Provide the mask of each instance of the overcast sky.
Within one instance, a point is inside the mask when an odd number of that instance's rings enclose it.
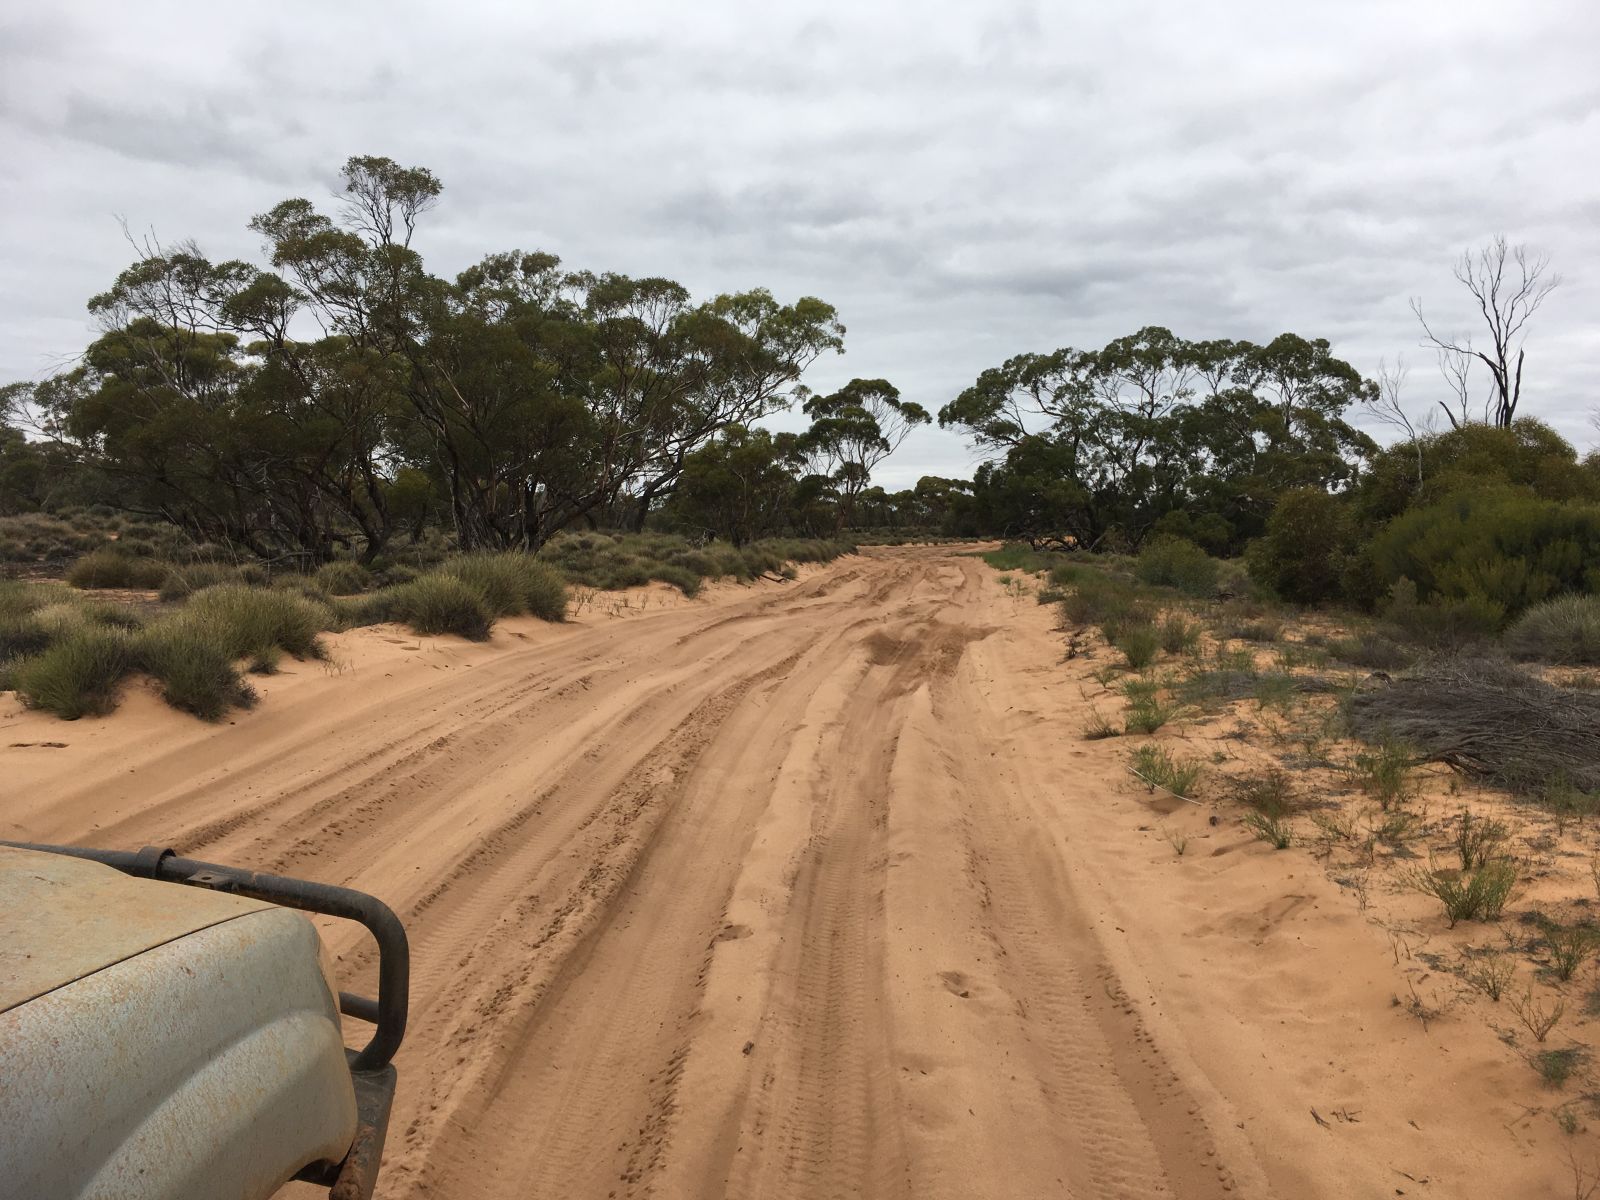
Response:
[[[1471,311],[1449,272],[1454,256],[1498,231],[1547,252],[1566,280],[1535,321],[1523,405],[1586,447],[1596,441],[1587,414],[1600,400],[1600,3],[1562,2],[1090,3],[510,3],[87,4],[53,0],[0,20],[0,382],[41,376],[82,349],[91,331],[83,303],[131,260],[116,218],[170,240],[193,235],[214,258],[257,256],[247,218],[292,195],[328,202],[344,158],[370,152],[434,170],[446,189],[417,242],[435,273],[453,273],[491,250],[547,249],[571,266],[677,278],[699,295],[766,285],[784,300],[811,293],[836,304],[848,329],[846,355],[819,363],[806,382],[825,389],[856,376],[888,378],[931,411],[1014,352],[1099,344],[1150,323],[1189,337],[1323,336],[1364,373],[1401,353],[1411,362],[1407,400],[1422,410],[1443,390],[1407,305],[1417,296],[1442,326],[1469,330]],[[966,474],[972,458],[956,435],[922,431],[880,475],[893,488],[927,473]]]

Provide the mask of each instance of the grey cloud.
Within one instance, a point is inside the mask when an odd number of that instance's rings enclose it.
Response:
[[[450,274],[491,249],[549,249],[572,265],[678,277],[700,294],[757,286],[832,300],[850,330],[847,355],[817,364],[814,387],[880,374],[934,409],[986,368],[1021,350],[1096,344],[1154,322],[1189,336],[1326,336],[1362,371],[1406,352],[1414,407],[1426,409],[1440,390],[1406,304],[1421,295],[1444,324],[1464,327],[1471,316],[1448,273],[1453,256],[1497,230],[1548,248],[1568,280],[1542,315],[1530,346],[1531,410],[1585,443],[1600,286],[1587,267],[1600,251],[1600,182],[1592,162],[1600,8],[1574,0],[1528,8],[1512,25],[1490,0],[1350,0],[1337,15],[1260,0],[1183,7],[1149,0],[1102,6],[715,2],[669,8],[647,3],[313,5],[295,0],[259,13],[163,0],[121,16],[82,0],[0,27],[0,209],[10,237],[0,254],[0,376],[32,375],[82,347],[85,301],[127,263],[112,212],[170,238],[193,234],[216,255],[253,254],[247,218],[289,194],[324,200],[346,155],[378,152],[435,169],[447,190],[418,241],[437,271]],[[920,431],[890,465],[887,483],[965,472],[971,457],[952,434]]]

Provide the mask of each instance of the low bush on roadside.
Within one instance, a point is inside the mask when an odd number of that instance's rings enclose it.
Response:
[[[1163,747],[1151,743],[1136,748],[1132,756],[1132,766],[1135,774],[1153,790],[1159,788],[1185,799],[1191,798],[1203,770],[1199,760],[1175,757]]]
[[[1287,773],[1277,767],[1271,767],[1261,772],[1240,778],[1234,785],[1235,798],[1250,809],[1273,818],[1287,817],[1294,811],[1297,802],[1292,783]]]
[[[1292,844],[1293,836],[1292,828],[1287,818],[1253,810],[1245,815],[1243,823],[1258,839],[1268,843],[1278,850],[1287,849]]]
[[[786,563],[828,562],[855,549],[849,542],[798,538],[763,539],[740,547],[717,541],[698,548],[676,534],[613,534],[594,532],[558,534],[539,551],[539,559],[554,566],[572,583],[607,590],[641,586],[657,579],[694,595],[704,579],[730,578],[746,583],[764,574],[781,576]],[[1014,554],[994,552],[1002,559]],[[1016,569],[1008,563],[1001,569]]]
[[[76,560],[66,573],[66,581],[73,587],[81,589],[122,589],[155,590],[161,586],[171,568],[169,564],[153,558],[134,556],[121,550],[108,547],[92,551]]]
[[[232,708],[253,702],[254,693],[239,675],[241,661],[258,670],[271,670],[284,650],[299,657],[321,657],[322,649],[316,634],[333,619],[329,610],[292,592],[228,584],[201,590],[179,609],[147,621],[133,608],[82,598],[67,590],[21,585],[0,585],[0,660],[10,659],[3,676],[25,704],[69,719],[106,713],[114,707],[119,686],[130,675],[142,672],[155,679],[164,699],[175,707],[214,720]]]
[[[512,552],[463,555],[446,560],[439,569],[439,573],[464,583],[479,593],[492,617],[532,615],[548,621],[564,621],[567,601],[565,583],[559,571],[530,555]]]
[[[124,631],[85,625],[57,639],[36,655],[16,664],[10,671],[16,691],[28,707],[45,710],[68,720],[109,712],[115,705],[116,690],[132,664],[128,635]]]
[[[1142,583],[1153,586],[1171,587],[1190,597],[1207,599],[1216,593],[1220,564],[1197,545],[1182,538],[1159,537],[1151,540],[1141,549],[1135,568],[1135,576]]]
[[[1330,642],[1328,648],[1333,657],[1350,665],[1375,670],[1393,671],[1406,668],[1415,661],[1415,654],[1393,638],[1379,632],[1368,630]]]
[[[1122,629],[1113,644],[1122,653],[1129,668],[1136,671],[1143,671],[1154,663],[1160,648],[1160,636],[1153,627],[1146,625],[1137,625]]]
[[[1200,643],[1201,627],[1180,614],[1167,615],[1158,628],[1161,649],[1171,655],[1191,655],[1198,652]]]
[[[1130,680],[1123,685],[1123,693],[1127,703],[1124,715],[1125,730],[1129,733],[1153,734],[1176,716],[1179,711],[1177,705],[1161,700],[1159,686],[1152,681],[1140,680]]]
[[[1560,1049],[1540,1051],[1534,1055],[1532,1061],[1536,1070],[1547,1085],[1553,1088],[1559,1088],[1565,1085],[1575,1068],[1581,1064],[1584,1050],[1580,1047],[1567,1047]]]
[[[334,622],[329,608],[286,590],[252,588],[239,585],[219,585],[195,593],[181,613],[194,627],[207,630],[218,649],[231,660],[248,659],[252,670],[269,671],[275,668],[282,650],[298,658],[320,658],[324,654],[317,634]]]
[[[1348,765],[1348,773],[1357,786],[1379,803],[1381,809],[1387,811],[1408,799],[1414,789],[1412,774],[1413,756],[1411,749],[1403,743],[1385,738],[1373,749],[1357,753]]]
[[[457,577],[438,573],[431,573],[368,597],[369,608],[384,613],[377,620],[400,620],[421,635],[454,634],[472,640],[484,641],[490,636],[495,615],[479,589]]]
[[[182,600],[203,589],[223,584],[245,584],[265,587],[271,580],[265,569],[254,565],[241,566],[209,562],[198,562],[185,566],[171,568],[160,585],[159,594],[161,600],[170,602]]]
[[[1084,740],[1101,740],[1120,736],[1121,731],[1096,709],[1092,709],[1090,716],[1085,723],[1083,731]]]
[[[1108,640],[1113,643],[1121,632],[1128,628],[1153,625],[1153,613],[1133,587],[1122,581],[1100,572],[1086,572],[1072,584],[1072,591],[1062,602],[1063,618],[1076,625],[1100,625]]]
[[[1411,888],[1439,900],[1451,928],[1463,920],[1497,921],[1515,892],[1520,878],[1519,867],[1511,860],[1502,858],[1493,860],[1474,870],[1468,871],[1431,865],[1427,868],[1415,868],[1404,879]]]
[[[313,576],[316,587],[329,595],[351,595],[366,591],[373,585],[372,573],[361,564],[346,559],[323,564]]]
[[[1504,634],[1503,644],[1514,657],[1567,665],[1600,665],[1600,596],[1568,595],[1537,604],[1529,608]]]
[[[141,632],[133,641],[134,662],[157,681],[162,698],[171,706],[206,720],[218,720],[234,707],[249,707],[256,701],[256,693],[240,675],[229,646],[227,636],[217,621],[181,611]]]

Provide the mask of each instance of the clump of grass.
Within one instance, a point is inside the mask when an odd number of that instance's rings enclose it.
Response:
[[[183,611],[190,624],[207,635],[231,660],[248,659],[252,670],[270,671],[276,668],[282,650],[298,658],[321,658],[325,654],[317,634],[334,621],[332,611],[302,596],[284,590],[255,588],[238,585],[219,585],[194,593]]]
[[[350,595],[364,592],[372,586],[372,573],[364,566],[351,560],[337,560],[323,565],[315,573],[313,578],[318,589],[329,595]]]
[[[1096,669],[1090,672],[1090,678],[1094,679],[1101,687],[1106,688],[1123,673],[1123,668],[1115,664],[1110,664]]]
[[[1253,810],[1268,816],[1279,818],[1286,817],[1294,811],[1297,801],[1292,783],[1286,772],[1275,766],[1260,773],[1240,778],[1235,784],[1235,795],[1238,800]]]
[[[1499,1002],[1514,978],[1516,970],[1515,962],[1509,955],[1490,950],[1469,958],[1462,965],[1462,977],[1471,986],[1489,996],[1492,1001]]]
[[[1163,747],[1151,743],[1136,748],[1132,756],[1133,771],[1152,789],[1161,788],[1183,799],[1191,798],[1203,770],[1202,764],[1197,759],[1187,759],[1174,756]]]
[[[1083,731],[1084,740],[1101,740],[1120,736],[1122,731],[1118,729],[1101,713],[1096,709],[1092,709],[1090,717],[1085,723]]]
[[[1198,652],[1200,643],[1201,627],[1180,614],[1169,614],[1163,621],[1158,630],[1161,649],[1169,654],[1176,655],[1192,655]]]
[[[1295,694],[1295,681],[1291,675],[1281,672],[1269,672],[1258,675],[1254,680],[1253,693],[1260,709],[1275,708],[1282,712],[1287,712],[1293,707]]]
[[[182,600],[203,589],[223,584],[240,584],[265,585],[271,581],[264,569],[254,566],[242,567],[210,562],[199,562],[170,569],[158,588],[160,600],[171,602]]]
[[[1062,602],[1062,613],[1065,620],[1078,625],[1100,625],[1108,641],[1114,644],[1122,630],[1135,626],[1152,624],[1153,619],[1150,610],[1133,588],[1121,581],[1099,572],[1085,572],[1074,582],[1072,591]]]
[[[169,564],[153,558],[131,555],[122,550],[107,547],[91,551],[76,560],[66,573],[66,580],[72,587],[82,589],[129,589],[152,590],[160,587],[170,569]]]
[[[529,614],[548,621],[564,620],[567,600],[565,583],[558,571],[530,555],[517,553],[480,553],[451,558],[441,565],[439,573],[469,585],[480,593],[486,606],[493,617]],[[693,586],[698,590],[698,576]]]
[[[1374,843],[1381,843],[1396,849],[1404,848],[1417,831],[1422,819],[1416,814],[1403,808],[1396,807],[1388,810],[1377,809],[1376,820],[1372,819],[1373,814],[1369,811],[1367,828],[1369,836]]]
[[[1374,798],[1385,811],[1404,803],[1413,792],[1412,769],[1413,759],[1409,747],[1397,741],[1386,739],[1371,750],[1358,753],[1348,766],[1348,773],[1363,791]]]
[[[139,667],[157,680],[163,699],[172,706],[207,720],[217,720],[235,707],[251,707],[257,698],[254,689],[240,677],[232,650],[236,644],[218,619],[181,612],[146,629],[134,639],[134,656]]]
[[[1566,595],[1542,602],[1528,608],[1504,634],[1502,643],[1514,657],[1570,665],[1600,665],[1600,597],[1588,595]]]
[[[107,713],[114,707],[117,688],[133,665],[128,636],[124,631],[85,624],[54,640],[39,653],[14,664],[8,671],[14,688],[26,706],[47,711],[68,720]]]
[[[1543,922],[1542,936],[1551,956],[1552,969],[1558,979],[1564,982],[1571,980],[1576,971],[1600,949],[1600,930],[1591,925],[1562,926],[1552,922]]]
[[[1476,817],[1464,806],[1461,810],[1454,843],[1463,871],[1473,871],[1483,867],[1496,858],[1503,857],[1504,848],[1512,833],[1506,822],[1497,819]]]
[[[1517,865],[1509,859],[1496,859],[1475,870],[1465,871],[1431,865],[1426,869],[1416,868],[1405,878],[1405,882],[1415,890],[1439,900],[1452,929],[1460,920],[1498,920],[1516,890],[1520,875]]]
[[[1547,1086],[1554,1088],[1559,1088],[1565,1085],[1575,1068],[1580,1064],[1582,1057],[1581,1049],[1577,1047],[1541,1051],[1534,1055],[1532,1061],[1534,1066]]]
[[[1181,857],[1185,854],[1189,838],[1185,835],[1177,831],[1167,830],[1163,833],[1174,850],[1177,856]]]
[[[1254,656],[1248,648],[1230,648],[1219,641],[1212,656],[1212,660],[1217,671],[1244,674],[1253,674],[1257,671]]]
[[[426,635],[455,634],[471,640],[486,641],[492,631],[494,612],[479,589],[451,575],[431,573],[377,595],[395,618],[403,621],[418,633]]]
[[[1130,680],[1123,685],[1123,692],[1127,702],[1124,715],[1125,730],[1130,733],[1153,734],[1177,715],[1178,707],[1161,699],[1158,685],[1152,681]]]
[[[1292,828],[1287,818],[1260,811],[1253,811],[1246,814],[1243,820],[1244,825],[1253,832],[1257,838],[1270,844],[1277,850],[1287,849],[1292,843]]]
[[[1148,625],[1133,625],[1121,629],[1119,635],[1114,641],[1114,645],[1123,655],[1130,669],[1142,672],[1155,662],[1160,646],[1160,637],[1154,628]]]
[[[1366,630],[1349,637],[1332,641],[1328,648],[1333,657],[1343,662],[1371,670],[1398,670],[1410,666],[1415,660],[1415,654],[1396,640],[1376,631]]]
[[[1564,773],[1558,772],[1538,786],[1537,795],[1538,803],[1554,817],[1558,833],[1563,833],[1571,822],[1594,816],[1600,809],[1600,795],[1582,790],[1571,783]]]

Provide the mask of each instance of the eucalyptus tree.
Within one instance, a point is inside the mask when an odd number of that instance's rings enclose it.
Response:
[[[839,491],[838,529],[851,523],[857,499],[870,482],[873,470],[900,447],[912,430],[931,421],[930,415],[920,404],[902,399],[898,390],[886,380],[856,378],[828,396],[810,395],[804,402],[803,411],[813,419],[805,441],[817,460],[816,473],[828,477]]]

